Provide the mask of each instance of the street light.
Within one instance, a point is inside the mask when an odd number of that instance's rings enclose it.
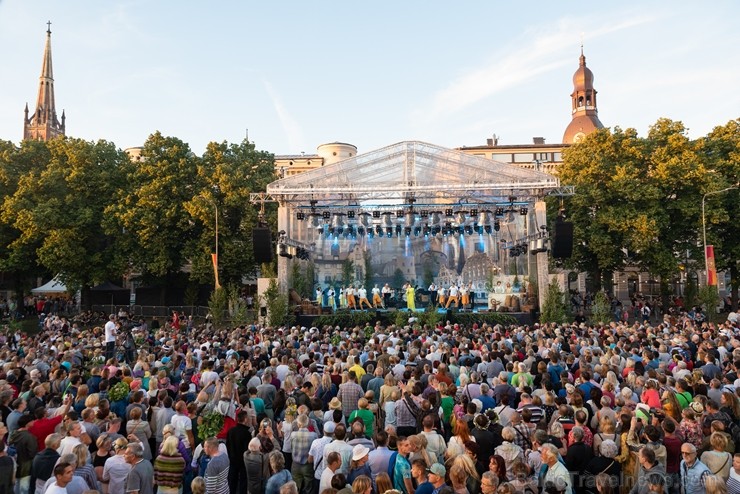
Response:
[[[738,188],[738,184],[719,190],[715,191],[711,191],[703,195],[702,202],[702,214],[703,236],[703,242],[705,262],[705,271],[707,279],[707,285],[709,280],[708,262],[707,251],[706,229],[705,214],[705,200],[707,196],[712,195],[723,193],[730,190],[736,189]],[[719,283],[718,285],[718,292],[719,290]]]

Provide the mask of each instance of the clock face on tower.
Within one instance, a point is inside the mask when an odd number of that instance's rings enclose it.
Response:
[[[573,138],[573,143],[578,143],[582,141],[586,136],[585,133],[581,132],[577,132]]]

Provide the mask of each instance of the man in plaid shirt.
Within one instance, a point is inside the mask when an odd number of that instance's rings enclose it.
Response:
[[[513,443],[521,447],[525,451],[531,449],[530,428],[523,422],[522,417],[518,412],[511,415],[511,421],[510,426],[515,430],[515,437]]]
[[[317,439],[317,433],[308,430],[309,419],[307,415],[302,414],[297,417],[296,422],[298,430],[291,433],[291,446],[292,462],[291,473],[300,494],[310,494],[312,488],[314,473],[313,465],[309,461],[309,453],[313,441]]]
[[[342,403],[342,409],[344,417],[348,418],[352,412],[359,408],[358,403],[359,399],[364,396],[364,392],[361,386],[357,382],[357,377],[354,371],[350,370],[348,373],[349,379],[347,382],[339,385],[338,398]]]

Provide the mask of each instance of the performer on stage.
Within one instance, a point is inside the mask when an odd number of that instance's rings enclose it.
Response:
[[[446,303],[445,308],[449,308],[450,304],[454,301],[455,303],[455,307],[459,309],[459,300],[458,298],[459,290],[456,284],[452,283],[449,289],[449,295]]]
[[[372,290],[372,303],[374,308],[377,309],[379,305],[380,306],[385,309],[385,305],[384,305],[380,295],[380,290],[377,283]]]
[[[347,300],[345,291],[344,287],[340,287],[339,297],[340,307],[343,308],[347,307]]]
[[[414,286],[410,283],[408,283],[406,288],[407,308],[410,311],[415,311],[416,307],[415,306],[415,291]]]
[[[334,312],[336,309],[335,291],[333,287],[334,286],[330,286],[327,293],[329,301],[329,304]]]
[[[383,299],[383,305],[386,309],[389,307],[392,291],[388,283],[385,283],[385,284],[381,291]]]
[[[368,308],[372,308],[372,306],[368,300],[367,297],[367,292],[366,287],[362,286],[357,290],[359,301],[359,309],[362,310],[363,308],[363,302],[365,305],[366,303]]]
[[[349,310],[356,310],[357,308],[355,294],[355,290],[350,284],[345,290],[345,294],[347,298],[347,302]]]
[[[428,289],[429,295],[430,304],[432,307],[436,307],[437,301],[437,289],[436,285],[432,282]]]
[[[444,305],[446,300],[446,289],[441,285],[440,285],[437,291],[437,300],[440,308],[445,306]]]
[[[464,309],[468,308],[469,302],[469,287],[466,283],[460,288],[460,293],[462,301],[462,306]]]
[[[316,299],[317,303],[320,307],[323,306],[323,291],[320,285],[316,287]]]

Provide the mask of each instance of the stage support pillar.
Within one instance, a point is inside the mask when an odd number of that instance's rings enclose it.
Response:
[[[540,310],[544,305],[546,295],[549,282],[549,251],[537,253],[536,258],[537,279],[538,287],[538,299]],[[537,220],[536,224],[543,225],[547,225],[546,210],[546,203],[542,200],[540,200],[535,203],[535,212]]]
[[[288,282],[289,264],[291,260],[285,257],[280,256],[277,254],[277,279],[280,292],[284,294],[288,294]],[[277,214],[278,218],[278,232],[283,231],[290,233],[291,231],[290,218],[291,220],[290,209],[284,203],[280,203]]]

